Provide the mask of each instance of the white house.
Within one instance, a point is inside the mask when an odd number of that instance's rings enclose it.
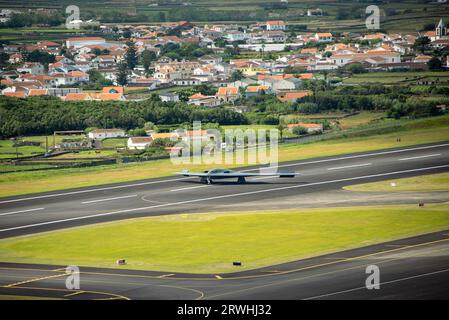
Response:
[[[147,148],[153,142],[153,138],[151,137],[130,137],[127,142],[127,145],[128,149],[141,150],[143,150]]]
[[[228,31],[226,34],[226,36],[227,40],[231,42],[238,41],[242,41],[247,39],[248,37],[249,36],[245,33],[238,31]]]
[[[401,54],[397,52],[389,51],[367,51],[369,52],[361,53],[335,54],[331,56],[331,61],[339,67],[345,65],[354,61],[362,61],[371,58],[378,58],[384,61],[382,62],[387,64],[392,63],[401,63]]]
[[[29,73],[35,75],[40,75],[44,74],[44,67],[42,64],[35,62],[26,62],[21,66],[17,68],[17,71],[20,73]]]
[[[280,20],[274,20],[272,21],[267,21],[266,25],[266,29],[269,31],[286,30],[286,24],[284,21]]]
[[[76,38],[70,38],[66,40],[66,47],[75,49],[91,45],[100,45],[106,43],[106,39],[99,37],[80,37]]]
[[[88,134],[89,138],[99,140],[108,138],[112,138],[125,137],[125,131],[121,129],[98,129],[92,131]]]
[[[321,42],[328,42],[333,40],[333,37],[331,33],[316,33],[314,37],[316,41]]]
[[[163,93],[159,94],[159,98],[164,102],[178,102],[180,101],[179,96],[178,94],[172,93],[168,92],[170,93]]]

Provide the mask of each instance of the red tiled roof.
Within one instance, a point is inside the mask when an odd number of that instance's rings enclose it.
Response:
[[[20,92],[6,92],[5,91],[4,96],[20,98],[24,98],[26,97],[26,93],[22,91]]]
[[[216,95],[218,96],[233,95],[237,95],[239,92],[237,87],[220,87]]]

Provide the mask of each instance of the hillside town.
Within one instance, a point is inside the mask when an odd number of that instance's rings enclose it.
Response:
[[[212,94],[196,92],[184,99],[188,104],[211,107],[231,105],[242,96],[252,97],[264,94],[275,94],[281,102],[292,102],[312,93],[304,88],[304,82],[313,79],[325,79],[328,73],[351,68],[359,68],[370,72],[402,70],[424,70],[449,68],[449,60],[445,56],[433,57],[427,53],[432,49],[441,49],[449,46],[449,38],[445,22],[441,18],[433,31],[410,33],[383,33],[379,32],[360,34],[347,32],[335,34],[328,32],[306,33],[295,33],[285,21],[277,20],[248,25],[226,24],[212,24],[198,26],[186,21],[156,25],[120,25],[113,27],[103,25],[99,27],[104,36],[71,37],[62,42],[42,40],[36,43],[24,43],[4,44],[1,49],[2,67],[0,74],[2,95],[21,98],[46,95],[55,96],[67,101],[122,101],[142,99],[128,96],[129,89],[142,89],[159,92],[159,98],[165,102],[178,102],[181,96],[169,88],[195,87],[205,85],[216,88]],[[247,57],[242,57],[242,52],[249,53]]]

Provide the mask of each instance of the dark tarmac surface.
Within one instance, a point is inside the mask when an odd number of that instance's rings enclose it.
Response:
[[[226,181],[210,185],[199,184],[198,179],[175,177],[0,199],[0,238],[4,238],[101,222],[139,217],[194,212],[231,211],[241,209],[295,208],[322,206],[333,204],[347,206],[364,204],[432,202],[448,201],[449,196],[445,193],[419,194],[389,198],[386,194],[352,195],[340,188],[353,184],[449,171],[449,143],[435,144],[333,157],[283,163],[280,170],[301,173],[295,179],[251,178],[245,186]],[[68,299],[431,299],[449,299],[449,231],[339,253],[241,273],[217,275],[186,275],[182,274],[81,268],[81,291],[71,291],[64,288],[66,275],[62,266],[23,265],[0,263],[0,294],[52,297]],[[372,264],[380,267],[381,290],[369,290],[365,289],[365,267]]]

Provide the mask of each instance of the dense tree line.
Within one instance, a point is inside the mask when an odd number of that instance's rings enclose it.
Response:
[[[2,96],[0,100],[0,136],[9,137],[21,135],[50,134],[56,130],[83,130],[90,127],[107,128],[121,128],[126,129],[141,128],[149,121],[155,124],[179,124],[188,122],[197,121],[225,124],[246,124],[247,120],[244,115],[228,109],[220,108],[210,109],[178,103],[166,103],[151,99],[137,102],[102,102],[96,101],[74,102],[65,102],[55,97],[36,97],[24,99],[11,98]]]
[[[57,26],[62,24],[65,20],[61,13],[57,12],[49,13],[43,13],[45,12],[40,13],[34,12],[27,13],[16,13],[12,14],[9,20],[3,23],[0,23],[0,28],[14,28],[29,27],[33,25],[39,24],[53,26]]]

